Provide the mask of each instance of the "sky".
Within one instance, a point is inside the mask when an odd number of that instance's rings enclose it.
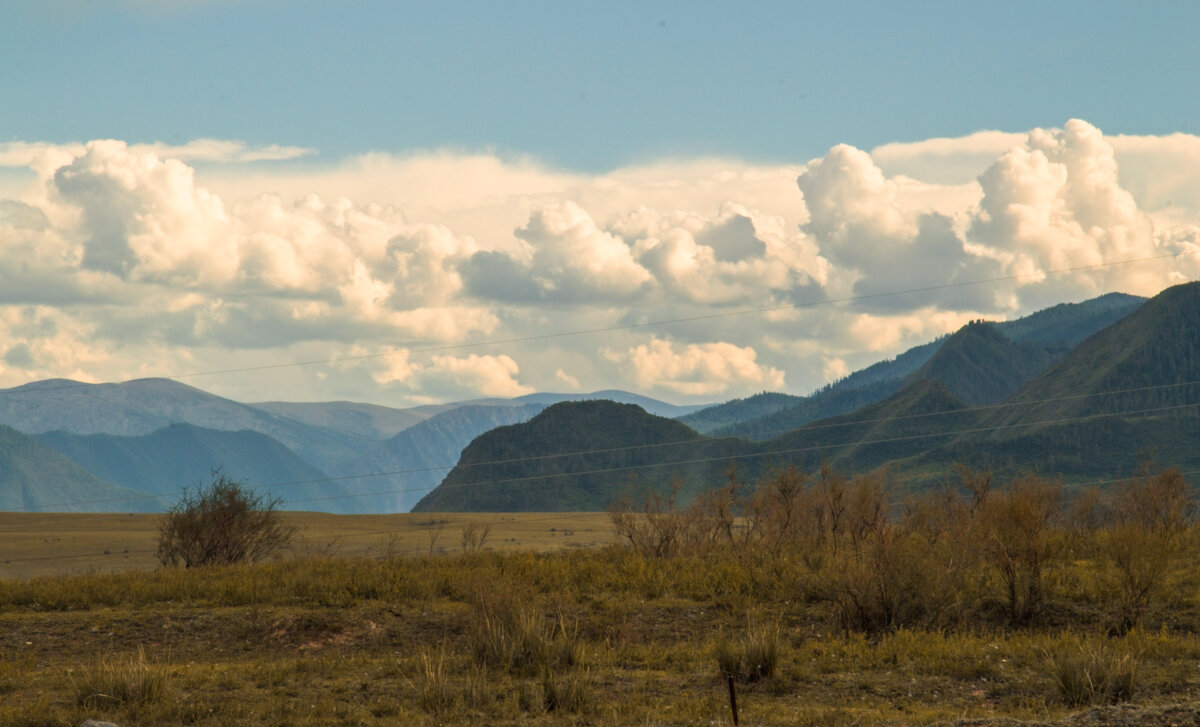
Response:
[[[350,399],[399,406],[547,391],[631,390],[678,403],[721,401],[766,390],[803,393],[979,318],[1000,320],[1114,291],[1150,295],[1200,274],[1200,7],[1193,2],[926,3],[406,2],[0,0],[0,378],[0,387],[57,377],[99,382],[163,375],[242,401]]]

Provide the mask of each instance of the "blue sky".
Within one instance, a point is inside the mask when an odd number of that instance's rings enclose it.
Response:
[[[594,171],[670,156],[719,155],[762,161],[805,162],[840,142],[867,149],[887,142],[958,136],[983,129],[1021,131],[1081,117],[1113,134],[1195,133],[1200,122],[1200,48],[1194,40],[1200,12],[1196,3],[1054,2],[647,3],[643,2],[156,2],[50,2],[10,2],[0,29],[0,68],[5,68],[0,133],[10,140],[76,141],[95,138],[174,142],[203,137],[311,147],[329,159],[360,152],[449,148],[532,155],[553,166]]]
[[[718,401],[766,390],[803,393],[979,318],[1004,319],[1113,291],[1149,295],[1200,276],[1200,6],[1194,2],[822,3],[443,3],[167,0],[0,2],[0,388],[56,376],[99,382],[168,375],[239,400],[362,400],[401,406],[542,391],[632,390],[680,403]]]

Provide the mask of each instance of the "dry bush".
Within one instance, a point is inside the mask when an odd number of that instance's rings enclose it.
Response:
[[[482,550],[490,533],[491,526],[474,522],[469,522],[462,527],[461,534],[461,549],[465,552],[478,552]]]
[[[1060,519],[1061,503],[1061,485],[1030,475],[1016,479],[1005,490],[989,492],[975,508],[986,561],[999,576],[1004,590],[1004,599],[1010,619],[1015,623],[1026,622],[1039,611],[1044,601],[1043,572],[1055,553],[1052,527]]]
[[[179,502],[166,513],[160,526],[157,554],[162,565],[181,565],[191,567],[259,561],[288,545],[295,530],[282,521],[278,510],[283,501],[266,497],[248,490],[243,483],[232,479],[218,471],[213,473],[210,485],[185,489]]]
[[[1176,468],[1154,473],[1147,467],[1139,477],[1123,483],[1114,495],[1110,511],[1110,523],[1100,541],[1100,553],[1108,564],[1117,596],[1117,628],[1125,631],[1140,624],[1144,615],[1162,590],[1171,572],[1191,549],[1191,528],[1196,508],[1196,501],[1181,473]]]
[[[638,507],[630,496],[624,497],[609,508],[610,519],[618,536],[628,541],[632,548],[643,555],[655,557],[671,556],[679,552],[687,519],[685,513],[676,508],[676,498],[682,483],[676,480],[670,494],[666,496],[656,493],[648,495]]]

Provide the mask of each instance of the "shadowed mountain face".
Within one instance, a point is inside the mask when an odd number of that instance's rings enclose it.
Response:
[[[805,397],[776,394],[764,394],[703,409],[679,419],[702,433],[739,436],[762,440],[769,439],[813,421],[852,412],[862,407],[885,399],[900,390],[918,370],[927,364],[952,337],[948,336],[911,349],[891,360],[874,364]],[[1113,292],[1081,303],[1057,305],[1013,321],[992,324],[1006,338],[1029,349],[1040,350],[1048,355],[1044,364],[1032,360],[1021,370],[1027,379],[1087,337],[1136,310],[1146,299]],[[1008,385],[998,385],[987,397],[996,400],[1012,392],[1013,377],[1007,373]],[[1035,354],[1024,354],[1036,359]]]
[[[924,365],[904,380],[906,385],[919,380],[937,380],[961,401],[973,406],[997,403],[1011,395],[1023,384],[1044,370],[1055,360],[1055,356],[1045,349],[1016,342],[1004,335],[996,325],[987,323],[972,323],[952,335]]]
[[[418,503],[413,511],[470,510],[524,511],[602,510],[640,480],[657,481],[662,472],[702,475],[708,470],[705,464],[694,467],[684,464],[715,451],[720,453],[722,447],[675,421],[649,414],[636,405],[599,401],[561,403],[550,407],[526,423],[496,428],[476,438],[463,452],[462,458],[441,484]],[[704,482],[701,476],[683,480],[692,483]]]
[[[611,418],[590,410],[554,407],[528,423],[494,430],[470,445],[458,467],[418,506],[424,510],[515,510],[605,508],[631,486],[640,494],[669,492],[672,479],[684,482],[683,499],[722,483],[731,464],[749,481],[789,463],[809,471],[828,461],[848,473],[886,467],[894,487],[921,487],[945,482],[958,463],[992,469],[1005,478],[1027,470],[1071,478],[1129,476],[1152,452],[1160,465],[1200,469],[1200,310],[1200,282],[1170,289],[1086,339],[1053,365],[1054,351],[1007,339],[998,325],[973,323],[949,338],[887,398],[844,415],[820,420],[760,443],[730,438],[705,438],[685,430],[658,429],[653,417],[633,408]],[[654,436],[628,436],[629,432],[652,432]],[[678,441],[669,447],[661,445],[673,436]]]
[[[31,437],[0,424],[0,510],[31,512],[150,512],[162,509],[166,503],[163,499],[100,480],[75,461]]]
[[[174,424],[146,435],[127,437],[112,435],[74,435],[61,432],[50,432],[37,436],[40,441],[70,457],[103,479],[162,497],[173,503],[185,487],[208,482],[212,470],[219,468],[251,487],[281,499],[285,509],[319,509],[331,512],[345,512],[348,501],[344,484],[328,480],[325,474],[309,465],[276,440],[255,432],[225,432],[181,424]]]

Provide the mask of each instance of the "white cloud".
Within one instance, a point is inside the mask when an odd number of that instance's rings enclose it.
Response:
[[[689,396],[729,396],[767,389],[778,390],[784,388],[784,373],[778,369],[758,364],[756,351],[750,347],[740,347],[724,342],[689,344],[678,349],[669,341],[655,338],[646,344],[642,344],[623,352],[607,351],[606,357],[629,368],[639,388],[645,391],[662,391]]]
[[[108,141],[58,145],[30,141],[0,144],[0,302],[0,386],[53,375],[106,380],[396,351],[386,358],[349,359],[337,366],[289,369],[253,385],[225,377],[210,386],[254,398],[354,398],[406,403],[556,389],[628,388],[696,402],[786,386],[799,393],[982,316],[999,317],[1113,290],[1146,294],[1200,275],[1200,136],[1107,136],[1080,120],[1061,128],[886,145],[867,152],[840,144],[809,164],[768,166],[723,159],[678,160],[585,175],[546,168],[531,159],[440,151],[406,156],[368,154],[331,167],[249,162],[296,158],[308,150],[202,139],[175,146]],[[486,355],[452,356],[443,347],[504,340]],[[926,291],[822,305],[820,301],[927,287]],[[1122,260],[1167,254],[1174,257],[1126,266]],[[540,337],[584,330],[597,332],[545,342]],[[1062,275],[1054,270],[1087,264],[1100,267]],[[641,324],[679,319],[668,328]]]
[[[518,382],[519,367],[513,359],[506,355],[482,355],[471,354],[465,357],[449,355],[432,355],[427,363],[414,362],[409,350],[398,350],[383,358],[382,365],[372,376],[379,385],[401,385],[410,391],[426,396],[430,395],[461,399],[473,396],[503,397],[509,398],[531,393],[535,390]]]

